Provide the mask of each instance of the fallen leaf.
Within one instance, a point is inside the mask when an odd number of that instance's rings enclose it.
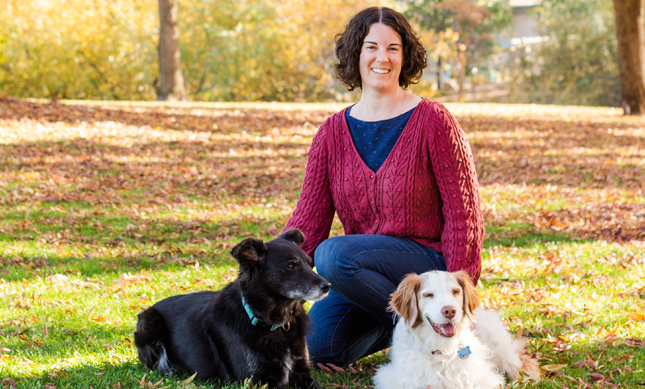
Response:
[[[602,380],[606,377],[604,375],[597,373],[590,373],[589,376],[593,381],[597,381]]]
[[[335,371],[341,374],[346,374],[346,371],[343,369],[331,363],[327,363],[326,365]]]
[[[180,385],[187,385],[192,382],[195,378],[197,374],[197,372],[196,371],[193,375],[184,380],[180,382]]]
[[[645,314],[635,312],[631,312],[627,314],[630,319],[639,321],[641,320],[645,320]]]
[[[542,365],[541,368],[546,371],[553,372],[561,370],[568,366],[565,364],[552,364],[548,365]]]
[[[332,373],[332,370],[326,366],[320,363],[317,363],[317,367],[318,367],[322,370],[328,373]]]

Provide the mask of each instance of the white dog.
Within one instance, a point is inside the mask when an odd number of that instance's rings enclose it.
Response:
[[[376,389],[497,389],[503,387],[505,374],[515,381],[522,370],[534,381],[540,380],[540,368],[536,360],[529,355],[525,347],[526,340],[514,340],[494,311],[476,309],[479,303],[479,297],[468,274],[462,271],[453,273],[434,271],[419,275],[409,274],[392,295],[391,307],[400,317],[394,331],[389,364],[380,367],[374,377]]]

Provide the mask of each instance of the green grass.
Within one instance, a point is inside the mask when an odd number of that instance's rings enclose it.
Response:
[[[109,108],[85,112],[83,102],[57,107],[20,102],[0,111],[0,165],[0,381],[3,389],[14,379],[18,388],[136,388],[143,376],[156,387],[245,388],[245,383],[217,384],[201,382],[180,385],[187,375],[162,376],[141,366],[132,343],[137,312],[168,295],[218,289],[235,278],[237,269],[228,251],[249,235],[269,240],[279,232],[294,208],[304,172],[306,152],[315,129],[336,105],[194,105],[163,108],[156,104],[109,104]],[[478,167],[487,233],[483,251],[483,271],[479,290],[484,306],[498,309],[512,333],[523,332],[545,369],[542,383],[514,385],[521,388],[635,387],[645,384],[645,319],[645,234],[645,170],[642,163],[645,147],[642,122],[617,116],[615,110],[575,108],[560,111],[555,107],[451,105],[471,139]],[[351,365],[359,373],[328,373],[315,369],[313,375],[324,387],[370,387],[370,372],[388,359],[382,352]],[[601,147],[622,156],[622,165],[606,154],[579,162],[574,150]],[[628,149],[623,138],[607,136],[606,125],[631,136]],[[342,227],[336,219],[331,235],[342,235]],[[89,118],[87,123],[76,121],[72,111]],[[604,379],[595,382],[591,374],[602,374]],[[544,153],[545,144],[554,150]]]

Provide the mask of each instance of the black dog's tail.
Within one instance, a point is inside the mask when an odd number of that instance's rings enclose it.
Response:
[[[134,337],[140,361],[151,369],[156,369],[162,372],[167,373],[171,372],[172,370],[164,344],[164,341],[168,339],[169,335],[165,320],[156,308],[151,307],[139,314],[136,331]]]

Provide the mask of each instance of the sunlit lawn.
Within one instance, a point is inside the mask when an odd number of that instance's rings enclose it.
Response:
[[[269,239],[279,232],[295,206],[311,138],[325,117],[343,105],[246,104],[166,106],[152,104],[72,105],[45,105],[0,98],[0,380],[6,377],[0,388],[10,387],[12,379],[18,388],[131,388],[143,386],[176,387],[187,377],[180,374],[168,378],[144,368],[137,360],[132,341],[137,312],[166,296],[206,289],[218,289],[236,277],[236,267],[228,252],[240,240],[251,235]],[[545,376],[542,383],[517,387],[555,388],[570,387],[638,387],[645,384],[645,121],[635,118],[622,118],[618,109],[459,104],[449,106],[471,139],[479,175],[487,233],[483,253],[483,273],[479,288],[484,305],[499,309],[511,331],[530,337],[530,348],[538,354]],[[353,372],[313,372],[323,386],[364,387],[371,384],[369,373],[388,357],[380,354],[352,364]],[[336,221],[331,235],[342,234],[342,227]],[[196,387],[217,387],[203,382]]]

